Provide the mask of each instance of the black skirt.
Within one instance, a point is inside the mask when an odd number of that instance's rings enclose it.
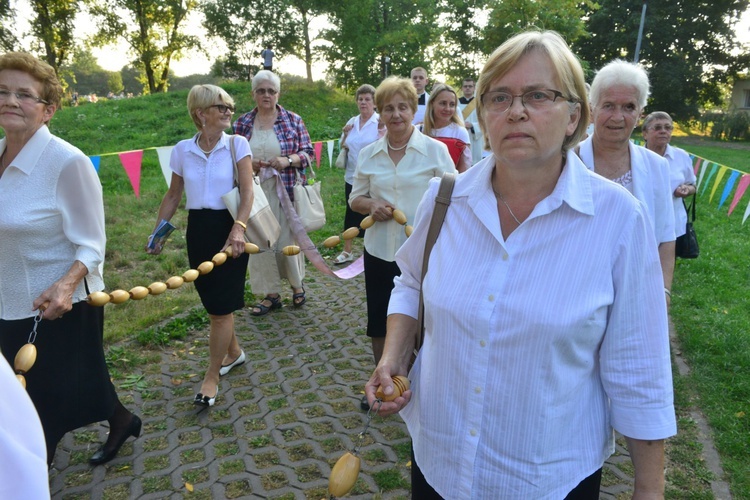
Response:
[[[362,221],[366,216],[355,211],[350,208],[349,203],[349,197],[353,188],[351,184],[345,182],[345,193],[346,207],[344,223],[344,230],[348,229],[352,227],[359,227]],[[357,237],[364,238],[365,230],[361,230]]]
[[[249,255],[244,253],[236,259],[229,256],[224,264],[217,266],[209,273],[198,277],[194,282],[202,303],[208,313],[212,315],[227,315],[244,307],[244,288]],[[197,268],[203,261],[209,261],[223,248],[234,222],[229,210],[218,210],[202,209],[189,211],[186,237],[189,263],[192,268]]]
[[[107,368],[103,348],[103,308],[91,306],[85,302],[78,302],[62,318],[52,321],[44,320],[39,323],[35,343],[37,354],[36,362],[25,375],[28,393],[38,412],[44,431],[48,451],[53,453],[58,443],[65,433],[83,426],[108,419],[113,415],[117,396]],[[17,351],[27,342],[34,323],[34,317],[20,320],[0,320],[0,349],[12,367]]]
[[[394,287],[394,278],[402,274],[396,262],[389,262],[373,256],[364,250],[364,267],[367,310],[368,314],[367,333],[369,337],[381,338],[386,336],[386,330],[387,314],[391,293]]]

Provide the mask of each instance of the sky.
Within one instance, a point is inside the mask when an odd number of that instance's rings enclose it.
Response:
[[[226,48],[223,42],[214,40],[204,40],[203,47],[208,52],[209,56],[196,53],[189,55],[178,61],[172,61],[170,67],[177,76],[187,76],[193,74],[207,74],[216,58],[226,53]],[[109,46],[102,49],[93,49],[92,52],[104,69],[111,71],[118,71],[124,66],[128,64],[129,58],[124,46]],[[306,69],[303,61],[295,57],[287,57],[282,59],[274,61],[274,70],[280,71],[284,73],[306,76]],[[17,10],[19,27],[20,32],[28,31],[28,19],[32,16],[28,0],[10,0]],[[740,41],[750,44],[750,9],[744,13],[736,27],[736,33]],[[93,33],[95,26],[87,17],[83,22],[77,23],[76,32],[77,37],[83,38]],[[313,79],[318,80],[324,78],[327,65],[321,62],[315,62],[312,67]],[[190,32],[199,34],[202,30],[199,19],[199,15],[195,13],[188,19]],[[317,32],[316,25],[323,26],[324,20],[320,18],[313,20],[312,32]],[[250,62],[259,66],[263,63],[259,53],[256,59]]]

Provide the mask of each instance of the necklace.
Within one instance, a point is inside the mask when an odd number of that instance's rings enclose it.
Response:
[[[494,186],[493,187],[493,191],[496,196],[506,207],[514,221],[515,221],[520,227],[521,223],[519,220],[515,215],[508,204],[499,192],[495,191]]]
[[[197,139],[196,142],[199,147],[199,148],[204,154],[209,155],[216,149],[219,143],[218,139],[216,143],[209,151],[204,150],[201,145],[200,142],[200,138],[202,137],[202,133]]]
[[[408,144],[408,142],[402,146],[397,148],[392,146],[389,140],[390,139],[387,139],[387,143],[390,149],[391,149],[394,151],[399,151],[405,149]]]

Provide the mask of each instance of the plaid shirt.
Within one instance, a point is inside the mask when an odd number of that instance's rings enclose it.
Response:
[[[306,183],[305,169],[310,164],[314,154],[313,148],[309,134],[300,116],[286,110],[277,104],[278,115],[274,127],[274,131],[279,141],[281,149],[281,156],[300,155],[301,168],[287,167],[280,171],[280,175],[289,196],[293,202],[293,187],[296,182],[296,174],[299,173],[302,182]],[[250,141],[254,126],[254,121],[258,111],[257,107],[251,111],[240,116],[234,124],[234,132],[245,137]]]

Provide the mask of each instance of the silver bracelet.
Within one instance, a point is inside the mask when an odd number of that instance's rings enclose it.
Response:
[[[664,287],[664,291],[667,296],[671,299],[672,295],[670,290],[668,288]]]

